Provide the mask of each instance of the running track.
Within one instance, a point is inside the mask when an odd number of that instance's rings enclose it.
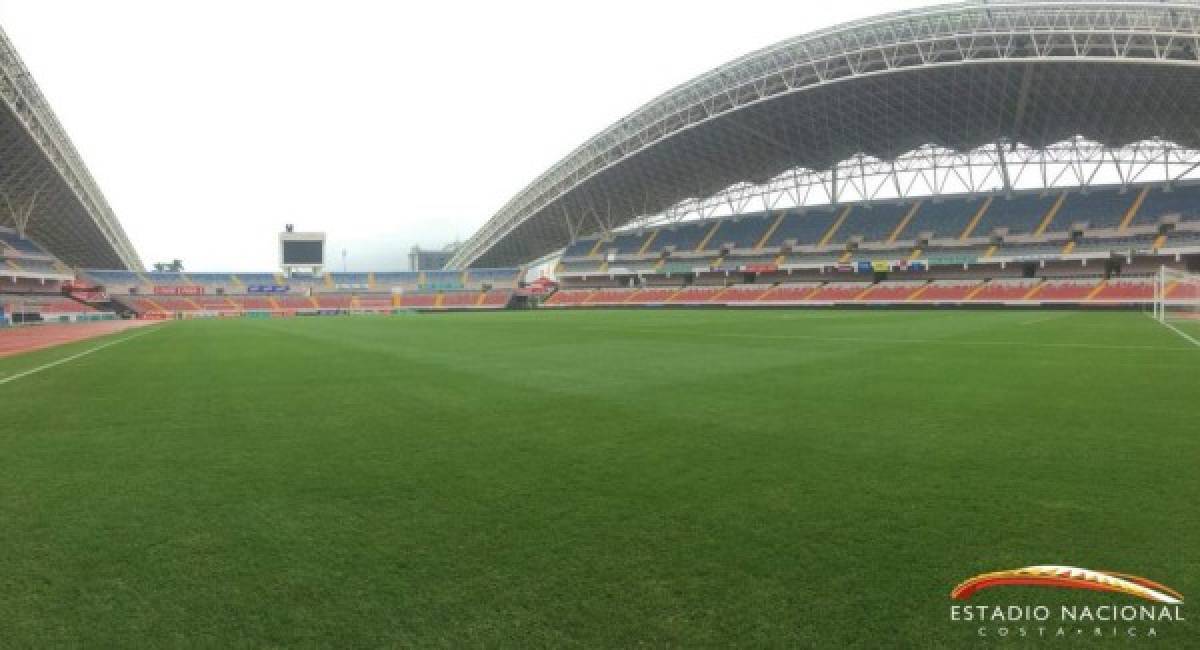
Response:
[[[161,321],[145,320],[116,320],[79,323],[35,325],[18,327],[0,328],[0,358],[111,334],[145,326],[156,324]]]

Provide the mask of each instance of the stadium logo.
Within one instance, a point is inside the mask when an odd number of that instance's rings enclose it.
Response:
[[[1162,604],[1179,605],[1184,601],[1180,593],[1166,586],[1148,579],[1133,575],[1104,571],[1098,571],[1067,566],[1047,565],[1038,565],[977,575],[961,583],[952,590],[951,598],[955,600],[967,600],[979,591],[995,587],[1012,586],[1035,586],[1098,591],[1123,594]]]
[[[975,633],[980,638],[1052,639],[1157,638],[1166,626],[1186,622],[1182,595],[1169,587],[1139,576],[1056,565],[1038,565],[977,575],[957,585],[950,594],[955,603],[949,609],[951,623],[973,625]],[[1129,596],[1145,601],[1141,603],[1085,604],[1062,604],[1056,608],[1043,604],[961,604],[982,590],[1007,586],[1028,586],[1104,592]]]

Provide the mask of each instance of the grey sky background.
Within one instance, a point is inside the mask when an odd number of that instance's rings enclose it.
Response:
[[[782,39],[838,23],[929,2],[743,0],[737,3],[664,0],[457,2],[258,0],[0,0],[0,20],[147,264],[181,257],[190,271],[271,270],[277,265],[276,235],[286,223],[329,233],[328,256],[340,271],[340,250],[348,249],[348,270],[401,270],[411,244],[434,247],[469,236],[529,181],[596,132],[669,88],[747,52]]]

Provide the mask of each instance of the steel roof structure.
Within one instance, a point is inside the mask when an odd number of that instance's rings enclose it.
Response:
[[[141,270],[142,266],[137,254],[116,217],[5,33],[0,29],[0,224],[10,226],[40,244],[64,262],[76,267]]]
[[[728,205],[735,211],[756,196],[768,207],[783,193],[801,205],[816,187],[828,202],[947,193],[950,178],[955,192],[1014,188],[1020,175],[1048,189],[1065,181],[1084,186],[1094,179],[1096,165],[1109,165],[1122,183],[1132,182],[1152,167],[1167,182],[1196,171],[1200,161],[1200,1],[974,1],[888,14],[793,38],[744,56],[665,93],[591,138],[532,182],[500,209],[451,259],[448,268],[509,266],[544,256],[585,235],[606,232],[648,219]]]

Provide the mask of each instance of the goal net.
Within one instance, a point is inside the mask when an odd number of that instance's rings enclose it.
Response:
[[[1154,305],[1156,318],[1163,322],[1176,321],[1189,321],[1200,324],[1200,274],[1162,267],[1155,283],[1155,296]]]

